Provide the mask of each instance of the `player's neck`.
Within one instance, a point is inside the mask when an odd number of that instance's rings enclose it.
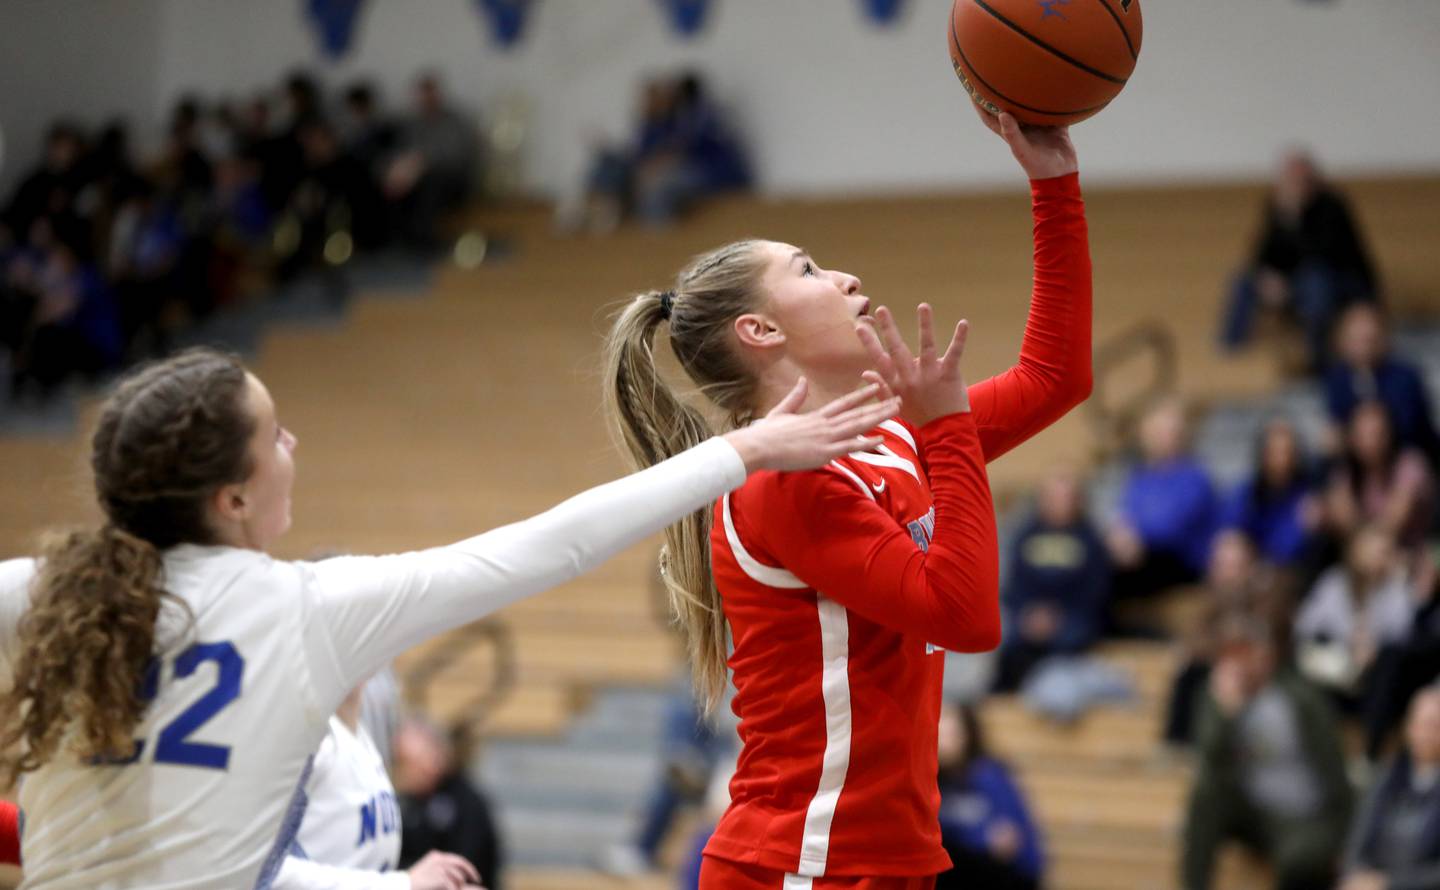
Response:
[[[803,413],[819,409],[830,402],[859,388],[864,382],[857,373],[831,376],[823,373],[803,371],[789,365],[777,365],[762,375],[757,388],[758,394],[756,417],[762,417],[775,407],[792,389],[800,376],[804,376],[808,383],[807,397],[799,410]]]

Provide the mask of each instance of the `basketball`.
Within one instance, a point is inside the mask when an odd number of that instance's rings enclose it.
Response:
[[[1038,125],[1067,125],[1082,121],[1100,111],[1119,94],[1133,71],[1141,46],[1143,27],[1140,0],[954,0],[949,25],[948,45],[955,72],[975,101],[992,113],[1007,111],[1023,123]]]

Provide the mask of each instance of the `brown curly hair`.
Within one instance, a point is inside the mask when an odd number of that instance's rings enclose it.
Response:
[[[0,788],[10,785],[21,774],[38,769],[63,752],[83,759],[125,757],[133,750],[132,734],[148,703],[141,696],[142,678],[157,648],[156,625],[167,599],[188,613],[184,603],[164,589],[162,550],[181,543],[216,543],[207,519],[207,502],[222,486],[247,479],[253,467],[248,446],[256,424],[246,405],[247,373],[236,357],[209,350],[192,350],[129,375],[105,402],[92,441],[91,461],[97,497],[107,521],[99,529],[70,532],[47,541],[31,591],[30,605],[19,626],[18,655],[11,687],[0,694],[0,713],[14,716],[0,734]]]

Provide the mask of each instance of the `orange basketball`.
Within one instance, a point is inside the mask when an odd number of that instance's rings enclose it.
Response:
[[[1024,123],[1043,125],[1073,124],[1101,111],[1121,91],[1133,71],[1141,46],[1143,28],[1140,0],[954,0],[949,26],[949,46],[954,70],[973,99],[991,112],[1007,111]]]

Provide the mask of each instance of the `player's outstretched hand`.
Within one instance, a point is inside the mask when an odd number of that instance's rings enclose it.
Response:
[[[1006,141],[1016,159],[1031,179],[1048,179],[1078,171],[1078,162],[1067,126],[1049,127],[1022,125],[1010,114],[1002,112],[997,116],[985,110],[977,103],[972,102],[981,120],[986,126]]]
[[[787,471],[817,468],[844,454],[873,447],[883,441],[878,437],[867,437],[863,435],[881,422],[894,416],[900,408],[900,399],[892,396],[876,403],[882,388],[873,383],[835,400],[815,412],[795,413],[804,402],[808,391],[808,382],[802,377],[789,394],[764,418],[744,428],[727,433],[724,437],[740,454],[749,473],[764,469]]]
[[[432,851],[415,863],[408,871],[412,890],[462,890],[480,885],[480,877],[477,871],[469,861],[458,855],[437,851]]]
[[[945,355],[937,357],[932,308],[923,302],[917,308],[920,354],[912,355],[898,329],[892,314],[886,306],[876,310],[873,329],[867,321],[857,324],[857,334],[870,355],[874,369],[865,373],[865,379],[882,386],[882,395],[898,395],[903,401],[901,416],[915,426],[922,426],[940,417],[970,410],[968,394],[960,366],[968,333],[968,321],[959,321]]]

